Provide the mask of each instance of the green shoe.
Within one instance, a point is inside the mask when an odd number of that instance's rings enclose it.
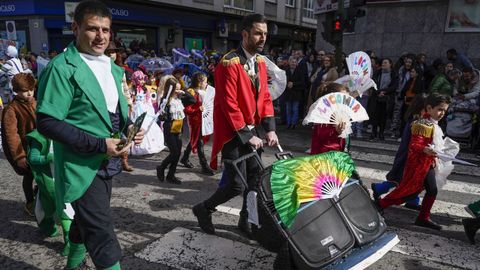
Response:
[[[70,243],[70,248],[67,260],[67,264],[65,268],[66,269],[74,269],[81,265],[85,258],[86,254],[86,248],[84,244],[82,244]]]
[[[47,232],[47,236],[50,237],[55,237],[59,235],[59,231],[56,225],[55,225],[51,231]]]
[[[66,242],[64,245],[63,249],[61,253],[61,257],[62,256],[64,257],[69,255],[70,249],[70,242]]]
[[[480,200],[475,202],[474,202],[466,206],[465,209],[468,213],[474,217],[479,217],[480,215]]]

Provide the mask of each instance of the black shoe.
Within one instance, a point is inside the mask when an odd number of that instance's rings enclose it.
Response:
[[[417,218],[414,224],[418,226],[424,227],[436,230],[441,230],[442,228],[443,227],[439,225],[430,220],[420,220]]]
[[[202,202],[196,205],[192,208],[193,213],[197,218],[199,226],[205,233],[210,234],[215,234],[215,228],[212,222],[212,219],[211,214],[213,211],[207,209]]]
[[[379,135],[379,140],[381,141],[385,141],[384,135],[382,134]]]
[[[160,182],[164,182],[165,178],[164,172],[165,170],[166,169],[161,166],[158,166],[156,167],[157,177]]]
[[[252,236],[252,230],[251,225],[248,221],[248,215],[245,211],[245,213],[241,212],[240,215],[240,217],[238,223],[238,227],[242,232],[246,234],[247,237],[251,238]]]
[[[413,204],[409,203],[405,203],[404,206],[406,208],[418,211],[422,210],[421,209],[421,205]]]
[[[287,128],[287,130],[290,130],[291,129],[291,125],[288,125]]]
[[[203,166],[205,167],[202,167],[201,173],[205,175],[212,176],[215,174],[213,170],[209,167],[207,166]]]
[[[184,167],[189,168],[194,168],[194,165],[188,160],[183,160],[180,162]]]
[[[174,176],[167,176],[166,181],[166,182],[179,185],[183,183],[179,180],[179,179]]]
[[[296,125],[294,124],[291,126],[291,130],[294,130],[296,127]]]
[[[369,141],[375,141],[376,140],[376,136],[372,134],[371,136],[370,134]]]
[[[462,219],[462,223],[464,227],[465,233],[467,237],[471,244],[475,244],[475,236],[476,232],[478,229],[479,225],[477,224],[476,223],[478,219],[473,219],[470,218],[466,219]]]

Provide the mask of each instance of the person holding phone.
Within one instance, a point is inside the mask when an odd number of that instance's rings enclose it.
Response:
[[[121,133],[126,135],[133,125],[128,116],[128,106],[122,92],[122,79],[125,71],[104,54],[109,44],[111,33],[112,14],[105,4],[96,0],[86,0],[79,3],[75,10],[72,28],[75,38],[62,53],[56,56],[43,71],[39,79],[37,115],[37,128],[40,133],[53,141],[54,151],[54,166],[55,190],[59,202],[71,204],[75,214],[69,233],[70,249],[65,269],[81,268],[85,263],[85,254],[87,250],[97,269],[120,269],[121,248],[114,231],[114,224],[110,207],[110,202],[112,187],[112,177],[122,172],[121,155],[129,150],[131,143],[119,148]],[[133,139],[136,144],[140,144],[145,133],[142,129]]]

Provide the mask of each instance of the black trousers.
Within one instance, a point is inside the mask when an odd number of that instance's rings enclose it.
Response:
[[[434,168],[430,168],[424,180],[425,195],[429,195],[433,197],[436,197],[438,193],[438,190],[435,176],[435,172]],[[417,193],[408,196],[404,198],[406,202],[410,201],[411,200],[416,199],[419,194]]]
[[[174,177],[178,163],[180,159],[181,154],[182,142],[179,134],[170,132],[170,125],[164,125],[164,139],[166,144],[169,149],[169,154],[162,162],[160,166],[163,168],[170,166],[168,171],[167,178]]]
[[[217,206],[226,202],[238,195],[243,194],[244,198],[241,213],[241,215],[246,214],[246,199],[249,189],[246,187],[238,176],[232,165],[225,163],[225,165],[222,177],[225,183],[221,183],[214,194],[204,202],[205,208],[212,210]],[[225,144],[222,150],[222,158],[233,160],[252,152],[252,148],[249,144],[242,145],[236,138]],[[247,180],[249,186],[253,186],[259,177],[260,168],[255,160],[249,159],[239,164],[240,170]],[[258,151],[259,155],[260,151]]]
[[[33,181],[34,179],[33,175],[29,170],[29,172],[23,175],[22,186],[24,192],[25,198],[27,203],[30,203],[34,201]]]
[[[379,128],[379,131],[378,131],[380,135],[383,135],[385,129],[387,118],[387,103],[385,102],[379,102],[377,101],[373,118],[371,122],[372,124],[372,135],[376,137],[377,135],[377,128]]]
[[[203,139],[200,130],[200,135],[198,140],[197,143],[197,152],[199,159],[200,165],[201,163],[202,168],[209,168],[207,160],[205,156],[204,149]],[[184,152],[183,156],[181,160],[183,161],[187,161],[189,158],[192,148],[191,143],[189,142]]]
[[[70,229],[69,236],[70,241],[77,244],[84,243],[89,254],[96,267],[102,269],[112,266],[120,260],[122,255],[121,248],[114,231],[114,225],[110,205],[112,186],[112,179],[106,180],[96,176],[93,180],[90,186],[81,198],[71,203],[75,213],[73,221]]]

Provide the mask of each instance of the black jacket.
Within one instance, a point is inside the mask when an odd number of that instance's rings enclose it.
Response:
[[[285,100],[288,101],[299,101],[303,98],[303,94],[306,88],[306,82],[305,77],[302,71],[298,65],[297,67],[292,74],[290,68],[286,69],[287,82],[293,82],[293,86],[294,87],[290,88],[287,87],[285,91]]]

